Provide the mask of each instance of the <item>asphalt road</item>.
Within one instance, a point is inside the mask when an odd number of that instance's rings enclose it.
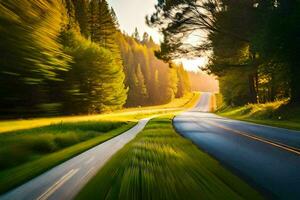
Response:
[[[43,174],[37,177],[0,197],[1,200],[47,200],[45,199],[54,200],[68,200],[74,198],[75,196],[80,190],[97,172],[111,157],[127,143],[135,137],[145,126],[148,123],[149,119],[143,119],[134,127],[122,134],[89,150],[55,167]]]
[[[267,126],[260,125],[223,118],[209,112],[211,103],[211,94],[204,92],[197,106],[193,109],[178,116],[174,120],[174,125],[177,131],[185,137],[191,140],[201,149],[205,151],[221,162],[222,164],[262,192],[267,198],[274,199],[300,200],[300,132]]]

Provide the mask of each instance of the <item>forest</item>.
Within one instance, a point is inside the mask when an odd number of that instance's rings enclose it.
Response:
[[[300,70],[299,54],[300,50],[300,0],[246,0],[242,1],[222,0],[179,0],[175,1],[163,0],[157,3],[155,13],[147,17],[147,22],[150,26],[159,28],[165,37],[160,50],[156,52],[157,56],[166,61],[181,57],[199,57],[209,55],[209,64],[204,68],[207,72],[216,76],[220,82],[220,91],[226,104],[233,106],[238,106],[250,103],[259,103],[272,102],[278,100],[289,100],[289,104],[300,104],[300,86],[299,82]],[[186,41],[196,38],[198,42],[191,44]]]
[[[43,116],[69,114],[90,114],[119,109],[126,107],[152,105],[167,103],[175,98],[183,96],[190,91],[190,86],[188,74],[181,64],[170,63],[166,64],[155,57],[154,52],[159,50],[159,45],[155,44],[150,36],[145,32],[141,38],[137,30],[130,36],[119,29],[118,20],[114,11],[108,4],[106,0],[59,0],[55,1],[27,0],[22,1],[14,0],[1,0],[0,5],[0,50],[1,54],[0,61],[0,116],[7,118]]]

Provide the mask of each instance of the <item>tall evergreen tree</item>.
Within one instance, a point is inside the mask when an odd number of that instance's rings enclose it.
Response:
[[[140,95],[140,102],[144,103],[145,105],[147,102],[148,95],[147,91],[147,88],[146,88],[144,76],[142,72],[141,67],[139,64],[136,69],[136,75],[138,82],[138,86],[137,91],[139,91]]]
[[[96,11],[97,30],[94,38],[92,38],[92,41],[97,43],[103,47],[108,49],[114,53],[119,53],[119,48],[116,43],[117,24],[116,25],[117,22],[110,9],[108,4],[106,0],[92,0],[92,5],[95,5],[97,10]]]
[[[149,35],[146,31],[143,35],[142,42],[143,44],[147,44],[149,41]]]
[[[116,30],[120,30],[120,27],[117,16],[113,8],[111,6],[111,13],[112,19],[114,23],[116,28],[118,29]]]
[[[89,12],[89,0],[73,0],[73,3],[75,7],[75,16],[77,21],[79,25],[81,34],[87,38],[91,37],[90,36],[89,17],[90,19]]]
[[[139,32],[137,27],[136,27],[134,32],[132,36],[134,38],[139,42],[141,41]]]
[[[90,37],[91,41],[96,42],[100,42],[99,35],[100,28],[99,15],[99,4],[98,0],[91,0],[89,4],[89,25]]]

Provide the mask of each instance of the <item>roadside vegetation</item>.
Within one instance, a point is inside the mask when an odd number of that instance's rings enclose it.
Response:
[[[172,126],[172,121],[171,117],[165,117],[151,120],[144,130],[113,157],[83,189],[79,194],[76,199],[120,199],[124,200],[128,199],[132,200],[137,199],[227,199],[261,199],[261,196],[253,189],[240,179],[225,169],[215,160],[205,153],[201,151],[190,141],[183,138],[175,132]]]
[[[221,95],[216,95],[217,103],[218,108],[216,114],[226,117],[234,119],[252,122],[262,124],[279,127],[297,130],[300,130],[300,106],[289,104],[289,100],[283,100],[266,103],[256,104],[249,104],[242,106],[235,107],[227,106],[223,103]]]
[[[28,119],[6,120],[0,121],[0,134],[10,131],[29,129],[39,127],[47,126],[52,124],[63,123],[75,122],[90,121],[98,120],[119,121],[137,120],[150,115],[155,114],[159,114],[167,111],[164,109],[182,110],[190,107],[194,105],[197,101],[199,99],[200,93],[190,93],[185,95],[185,96],[181,98],[177,98],[166,104],[154,106],[141,107],[124,109],[108,113],[91,115],[68,116],[54,117],[42,118]]]
[[[59,124],[23,131],[19,131],[4,133],[0,135],[0,194],[34,177],[45,171],[78,154],[94,146],[104,142],[122,133],[132,127],[136,123],[132,122],[111,122],[92,121],[88,122]]]
[[[133,126],[140,119],[152,115],[180,111],[186,108],[192,107],[199,98],[199,94],[194,93],[186,96],[180,99],[176,99],[170,103],[165,105],[123,110],[118,112],[91,116],[65,117],[49,118],[26,120],[15,120],[0,122],[0,194],[30,179],[84,151],[108,140],[124,132]]]
[[[65,115],[76,115],[97,114],[129,107],[158,105],[168,103],[174,99],[182,97],[191,91],[188,73],[181,64],[172,63],[172,68],[166,63],[156,58],[153,50],[159,50],[159,45],[155,43],[148,33],[139,33],[137,29],[131,37],[120,29],[116,14],[107,0],[58,0],[54,3],[40,0],[2,0],[0,4],[0,50],[2,54],[0,58],[0,119],[12,119],[34,117],[41,117]]]

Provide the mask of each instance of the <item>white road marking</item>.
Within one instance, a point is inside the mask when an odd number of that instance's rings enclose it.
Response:
[[[78,167],[77,169],[73,169],[71,170],[65,175],[61,178],[47,190],[40,196],[36,199],[39,200],[45,200],[49,197],[60,187],[68,180],[73,176],[79,171]]]
[[[94,166],[90,168],[87,172],[82,178],[82,180],[85,180],[88,176],[89,178],[89,176],[91,173],[95,168]]]
[[[93,156],[84,163],[87,165],[92,162],[95,158],[94,156]]]

